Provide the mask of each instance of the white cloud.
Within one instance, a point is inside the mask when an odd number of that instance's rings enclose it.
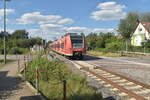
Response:
[[[14,13],[16,11],[13,9],[6,9],[6,13],[9,14]],[[4,14],[4,9],[0,9],[0,16],[3,16]]]
[[[112,32],[116,31],[112,28],[97,28],[93,29],[93,32],[99,33],[102,32]]]
[[[34,12],[30,13],[26,13],[24,14],[19,18],[17,20],[17,24],[41,24],[39,25],[44,24],[54,23],[63,24],[70,24],[74,22],[71,18],[64,18],[63,20],[62,16],[58,15],[43,15],[39,12]]]
[[[34,12],[32,13],[26,13],[22,15],[20,19],[17,19],[18,23],[21,24],[38,24],[51,23],[56,22],[62,17],[58,15],[43,15],[39,12]]]
[[[91,18],[95,19],[93,20],[102,21],[113,20],[117,20],[125,18],[126,14],[127,13],[123,12],[123,9],[127,7],[124,5],[116,4],[118,3],[111,1],[113,2],[107,2],[101,3],[97,6],[98,10],[99,8],[100,10],[92,12],[91,14]]]
[[[51,31],[56,31],[54,32],[59,31],[65,31],[65,27],[61,25],[53,24],[43,24],[39,26],[41,27],[39,28],[43,28],[41,29],[48,31],[46,30]]]
[[[64,18],[66,19],[62,19],[57,22],[60,24],[72,24],[74,21],[73,20],[69,18]]]
[[[70,27],[65,30],[68,32],[73,32],[82,33],[80,32],[87,33],[94,32],[98,33],[103,32],[112,32],[116,31],[112,28],[96,28],[92,29],[87,27]]]
[[[61,25],[55,24],[44,24],[40,25],[40,28],[38,29],[28,29],[28,31],[30,34],[29,35],[33,37],[41,37],[47,40],[54,40],[59,38],[65,34],[65,27]]]
[[[50,40],[55,40],[59,38],[66,33],[64,32],[59,32],[55,31],[55,32],[50,30],[46,30],[41,28],[39,29],[30,29],[26,30],[28,31],[30,36],[33,37],[42,37],[43,39]]]
[[[65,30],[68,32],[79,32],[77,33],[85,32],[89,32],[91,30],[89,28],[85,27],[70,27]]]
[[[9,34],[10,33],[14,32],[14,29],[8,29],[6,30]],[[0,27],[0,32],[4,31],[4,28],[2,27]]]
[[[92,29],[87,27],[64,27],[63,25],[53,24],[42,24],[39,29],[28,29],[28,31],[30,34],[30,36],[35,37],[41,37],[47,40],[54,40],[59,38],[65,34],[65,33],[70,32],[80,33],[82,32],[86,34],[93,32],[99,33],[102,32],[114,32],[116,31],[112,28],[96,28]]]

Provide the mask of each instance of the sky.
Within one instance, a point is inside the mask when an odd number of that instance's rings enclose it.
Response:
[[[43,39],[50,40],[54,40],[60,37],[66,33],[69,32],[85,33],[86,35],[92,32],[98,32],[96,33],[105,32],[116,32],[119,22],[120,19],[124,19],[126,17],[127,13],[131,11],[144,12],[150,12],[150,6],[149,8],[150,0],[12,0],[8,2],[7,3],[7,31],[11,33],[15,30],[20,29],[24,29],[28,31],[30,36],[33,37],[42,37]],[[0,31],[3,31],[3,0],[0,0]]]

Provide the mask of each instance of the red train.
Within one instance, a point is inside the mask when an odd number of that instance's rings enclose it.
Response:
[[[51,49],[56,52],[63,55],[73,58],[82,59],[84,55],[86,52],[86,47],[85,38],[84,34],[70,33],[68,33],[65,35],[60,39],[50,44],[50,49]]]

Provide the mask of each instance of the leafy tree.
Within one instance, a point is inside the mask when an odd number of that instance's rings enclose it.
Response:
[[[17,30],[15,31],[11,34],[8,34],[6,38],[6,51],[9,53],[14,54],[18,53],[16,54],[24,53],[28,52],[30,47],[31,47],[36,44],[41,45],[43,40],[43,44],[45,41],[38,37],[34,38],[30,38],[30,40],[28,36],[29,33],[25,30]],[[0,52],[2,55],[3,51],[3,39],[4,35],[2,34],[0,34]]]
[[[105,38],[104,40],[103,35],[99,35],[97,38],[96,44],[96,48],[105,48]]]
[[[141,20],[146,22],[150,22],[150,12],[142,14],[141,19]]]
[[[122,39],[116,36],[112,36],[111,38],[107,39],[106,44],[106,52],[114,52],[122,50],[122,46],[123,42]]]
[[[28,35],[29,33],[25,30],[17,30],[13,32],[11,36],[13,39],[28,39]]]
[[[96,47],[97,35],[96,33],[92,33],[86,36],[86,38],[87,44],[90,49],[95,49]]]
[[[12,49],[8,52],[11,54],[22,54],[23,53],[19,48],[15,47],[11,48]]]
[[[106,46],[107,40],[113,36],[112,33],[108,33],[110,32],[106,33],[100,33],[97,38],[96,46],[99,48],[105,48]]]
[[[130,40],[132,36],[132,35],[136,28],[138,24],[139,16],[138,14],[134,12],[130,12],[125,19],[121,20],[120,19],[120,23],[118,29],[119,34],[120,33],[124,40],[126,40],[126,52],[128,49],[128,43]]]
[[[43,40],[41,38],[37,37],[35,38],[31,38],[29,39],[31,47],[32,46],[36,44],[41,45]]]
[[[147,42],[143,43],[142,44],[143,47],[150,48],[150,40],[147,40]]]

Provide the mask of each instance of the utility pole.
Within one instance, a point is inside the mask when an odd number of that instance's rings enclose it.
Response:
[[[6,64],[6,32],[7,34],[6,29],[6,1],[11,1],[9,0],[4,0],[4,40],[3,41],[4,45],[3,43],[4,47],[4,64]]]
[[[6,2],[11,0],[4,0],[4,62],[6,65],[6,32],[7,34],[6,27]]]
[[[6,40],[6,35],[5,37],[6,33],[6,0],[4,0],[4,62],[6,65],[6,42],[5,44]]]

